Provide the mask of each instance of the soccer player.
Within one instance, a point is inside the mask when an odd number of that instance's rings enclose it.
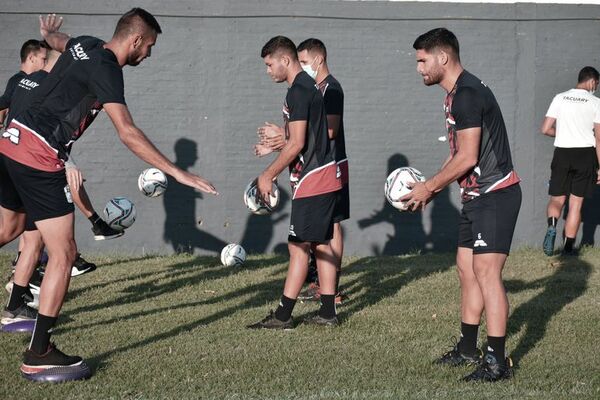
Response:
[[[568,210],[564,231],[563,255],[577,255],[573,247],[581,220],[581,211],[585,197],[592,197],[595,185],[600,183],[599,165],[600,161],[600,100],[593,93],[597,90],[599,82],[599,73],[594,67],[583,67],[579,73],[576,87],[555,96],[547,112],[540,131],[545,135],[555,137],[554,144],[555,148],[551,168],[551,176],[549,188],[550,199],[547,207],[548,227],[543,243],[543,252],[550,257],[553,253],[556,234],[556,225],[568,196]]]
[[[513,168],[507,134],[500,108],[491,90],[479,79],[464,69],[461,65],[458,40],[454,34],[445,28],[436,28],[416,38],[413,46],[416,51],[417,70],[426,86],[439,85],[447,92],[444,104],[450,154],[438,173],[423,183],[415,183],[411,193],[401,198],[414,210],[422,208],[438,193],[456,179],[459,183],[463,205],[459,225],[457,263],[461,292],[461,333],[459,343],[436,362],[447,365],[476,364],[475,371],[463,379],[467,381],[494,381],[511,378],[512,374],[512,362],[505,354],[506,329],[509,305],[502,279],[502,271],[509,252],[521,201],[520,180]],[[487,323],[487,350],[483,360],[477,346],[478,329],[484,309]]]
[[[333,235],[333,221],[337,192],[342,187],[337,172],[334,150],[330,145],[323,97],[316,87],[313,79],[302,69],[294,43],[288,37],[276,36],[269,40],[262,49],[261,54],[270,76],[277,83],[286,82],[289,86],[283,109],[287,142],[275,159],[258,178],[258,195],[268,202],[274,179],[289,165],[292,190],[292,207],[288,241],[290,261],[282,297],[278,308],[262,320],[247,327],[254,329],[293,329],[292,312],[307,274],[309,253],[311,247],[315,253],[321,288],[321,306],[318,314],[305,322],[323,325],[338,325],[335,307],[335,290],[336,270],[333,252],[329,243]]]
[[[333,237],[330,243],[334,254],[337,273],[336,282],[336,304],[341,304],[344,297],[339,290],[339,283],[341,272],[341,266],[343,254],[343,233],[341,225],[342,220],[349,219],[350,211],[348,161],[345,149],[345,143],[343,119],[344,95],[341,85],[331,74],[327,62],[327,51],[323,42],[315,38],[310,38],[300,43],[297,49],[299,61],[304,71],[316,81],[317,86],[323,95],[327,118],[328,136],[332,141],[331,145],[335,147],[335,159],[341,174],[342,188],[337,194],[337,200],[334,215],[334,229]],[[260,146],[266,146],[271,150],[280,150],[285,144],[284,130],[275,125],[268,123],[258,129],[259,136],[263,137],[256,151],[260,151]],[[311,284],[308,289],[298,297],[303,300],[318,300],[320,296],[318,284]],[[310,263],[310,269],[314,263]]]
[[[50,342],[50,333],[56,322],[68,288],[71,268],[77,252],[73,234],[73,206],[66,192],[67,180],[64,166],[71,144],[78,139],[102,108],[106,111],[123,143],[138,157],[168,174],[180,183],[217,195],[214,185],[201,177],[182,170],[166,158],[135,125],[125,103],[122,67],[126,65],[136,66],[149,56],[161,29],[155,18],[142,8],[134,8],[123,15],[119,20],[112,38],[108,43],[91,36],[71,38],[58,30],[62,21],[53,14],[40,19],[42,36],[52,48],[63,53],[50,73],[37,90],[35,99],[27,110],[14,117],[8,128],[9,137],[0,140],[0,172],[9,179],[2,179],[2,190],[11,189],[17,193],[28,216],[36,225],[48,250],[49,259],[41,289],[39,311],[29,348],[25,352],[21,370],[26,379],[43,380],[50,373],[61,373],[62,380],[81,379],[90,376],[90,370],[80,357],[66,355]]]

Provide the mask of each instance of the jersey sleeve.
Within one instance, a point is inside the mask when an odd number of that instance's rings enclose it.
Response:
[[[482,98],[474,88],[468,87],[462,87],[454,96],[452,104],[452,115],[455,121],[457,131],[470,128],[482,127],[484,106]]]
[[[558,119],[560,101],[559,96],[555,96],[548,109],[545,116],[551,118]]]
[[[344,97],[343,93],[338,87],[328,87],[324,94],[324,102],[327,115],[343,115]]]
[[[14,91],[16,87],[18,78],[17,76],[12,76],[7,83],[4,93],[0,98],[0,110],[10,108],[11,101]]]
[[[124,91],[124,83],[122,69],[116,65],[101,63],[92,75],[90,82],[90,90],[96,95],[97,99],[100,104],[113,103],[125,104]]]
[[[289,122],[298,121],[308,121],[311,99],[308,92],[299,87],[292,87],[289,91],[287,97],[287,103],[289,110]]]

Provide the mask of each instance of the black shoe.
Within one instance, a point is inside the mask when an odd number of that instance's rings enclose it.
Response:
[[[325,318],[324,318],[318,314],[317,314],[313,316],[305,319],[303,323],[310,325],[315,325],[331,327],[340,325],[337,316],[333,316],[335,317],[329,319]]]
[[[247,326],[248,329],[267,329],[286,330],[290,330],[294,328],[293,321],[291,317],[286,321],[280,321],[275,317],[275,313],[271,310],[269,314],[265,318],[258,322]]]
[[[113,239],[122,236],[124,233],[124,231],[120,231],[112,228],[102,219],[99,219],[93,224],[91,229],[94,235],[94,238],[96,241]]]
[[[11,323],[23,321],[35,321],[38,314],[36,310],[30,307],[25,304],[23,304],[14,310],[9,310],[5,308],[1,315],[0,323],[3,325],[11,324]]]
[[[505,363],[498,363],[495,357],[488,353],[484,357],[482,362],[478,365],[474,372],[464,377],[462,381],[471,382],[494,382],[509,379],[513,377],[513,363],[509,356],[506,358]]]
[[[24,352],[23,359],[23,363],[20,369],[23,376],[27,379],[35,381],[54,382],[60,382],[85,379],[91,377],[91,371],[80,356],[69,356],[58,350],[54,344],[50,344],[46,353],[40,355],[29,349]]]
[[[307,289],[303,291],[299,294],[297,299],[301,301],[301,302],[306,301],[318,301],[320,300],[319,285],[315,283],[310,283],[307,288]]]
[[[438,359],[433,362],[436,364],[443,365],[456,366],[471,365],[475,365],[480,363],[482,359],[482,352],[480,349],[476,349],[475,355],[462,354],[458,348],[458,343],[456,343],[453,349],[445,353]]]
[[[76,259],[72,267],[71,274],[72,277],[81,275],[94,271],[97,267],[95,264],[88,262],[82,258],[80,254],[78,254]]]

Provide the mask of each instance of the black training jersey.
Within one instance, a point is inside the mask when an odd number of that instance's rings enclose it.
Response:
[[[335,159],[340,169],[342,182],[344,185],[348,183],[348,162],[346,152],[343,120],[344,106],[344,93],[340,83],[331,75],[329,75],[317,85],[323,95],[326,112],[327,115],[339,115],[340,117],[338,132],[333,142],[335,149]]]
[[[289,123],[296,121],[307,121],[307,129],[304,146],[297,158],[290,164],[290,179],[294,199],[314,196],[339,190],[341,185],[335,161],[335,156],[328,137],[326,114],[323,97],[317,88],[314,81],[306,72],[302,71],[295,78],[286,95],[283,111],[285,126],[286,137],[289,137]]]
[[[33,97],[33,92],[37,89],[48,74],[48,72],[44,70],[40,70],[28,75],[27,74],[19,80],[13,92],[9,109],[6,121],[8,125],[15,115],[19,114],[29,107],[30,104]]]
[[[19,83],[22,79],[26,79],[27,75],[24,71],[20,71],[12,76],[8,81],[4,92],[2,96],[0,96],[0,110],[5,110],[3,109],[11,108],[12,98],[15,90]],[[7,119],[7,123],[11,121]]]
[[[114,52],[103,47],[104,41],[90,36],[81,36],[69,40],[63,53],[48,76],[37,91],[30,107],[24,112],[14,117],[15,121],[32,131],[42,139],[39,143],[44,143],[56,152],[60,160],[66,160],[69,148],[74,141],[78,139],[100,111],[104,103],[118,103],[125,104],[123,74]]]
[[[513,168],[507,133],[500,108],[491,90],[479,79],[465,70],[461,74],[451,92],[447,94],[444,105],[450,150],[453,156],[459,151],[456,132],[464,129],[481,127],[481,140],[477,165],[458,180],[461,190],[462,201],[467,202],[485,193],[501,189],[518,183],[520,180]]]

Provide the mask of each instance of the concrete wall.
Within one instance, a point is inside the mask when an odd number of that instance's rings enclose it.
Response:
[[[600,66],[600,6],[513,4],[505,5],[320,1],[139,1],[135,3],[156,14],[164,30],[150,58],[137,68],[125,67],[126,97],[135,121],[164,153],[180,165],[211,179],[221,193],[219,197],[203,196],[172,182],[164,198],[147,199],[137,190],[137,174],[147,166],[122,146],[107,116],[101,116],[75,146],[73,154],[83,170],[92,201],[100,212],[108,199],[122,194],[135,202],[139,218],[122,239],[104,243],[93,242],[88,221],[79,216],[76,223],[77,242],[85,252],[113,251],[121,253],[166,253],[178,246],[199,252],[219,250],[225,242],[242,242],[250,251],[271,251],[285,246],[290,202],[269,218],[249,215],[241,200],[243,188],[271,159],[255,159],[250,148],[256,139],[256,127],[265,121],[281,122],[281,107],[287,86],[270,82],[259,55],[262,45],[273,35],[284,34],[298,42],[308,37],[320,37],[328,47],[330,69],[342,84],[346,93],[345,120],[351,179],[351,220],[344,223],[347,254],[397,254],[416,249],[441,251],[453,249],[459,206],[456,184],[438,197],[424,214],[402,214],[385,205],[382,189],[388,170],[408,163],[429,176],[435,173],[448,152],[447,144],[437,140],[444,132],[442,105],[444,93],[439,87],[425,87],[416,71],[412,43],[418,34],[442,25],[454,31],[460,40],[462,60],[467,69],[484,80],[493,90],[501,106],[506,121],[516,167],[523,180],[524,198],[515,238],[516,247],[540,244],[545,227],[546,192],[553,141],[540,135],[537,129],[554,94],[574,86],[578,70],[586,65]],[[18,49],[25,39],[38,36],[37,14],[53,12],[65,15],[63,30],[73,35],[90,34],[109,40],[118,16],[133,5],[118,1],[31,1],[24,3],[0,1],[0,81],[5,82],[18,68]],[[598,197],[589,203],[585,218],[586,242],[600,235]],[[290,192],[283,172],[280,187]],[[183,150],[175,152],[177,142]]]

